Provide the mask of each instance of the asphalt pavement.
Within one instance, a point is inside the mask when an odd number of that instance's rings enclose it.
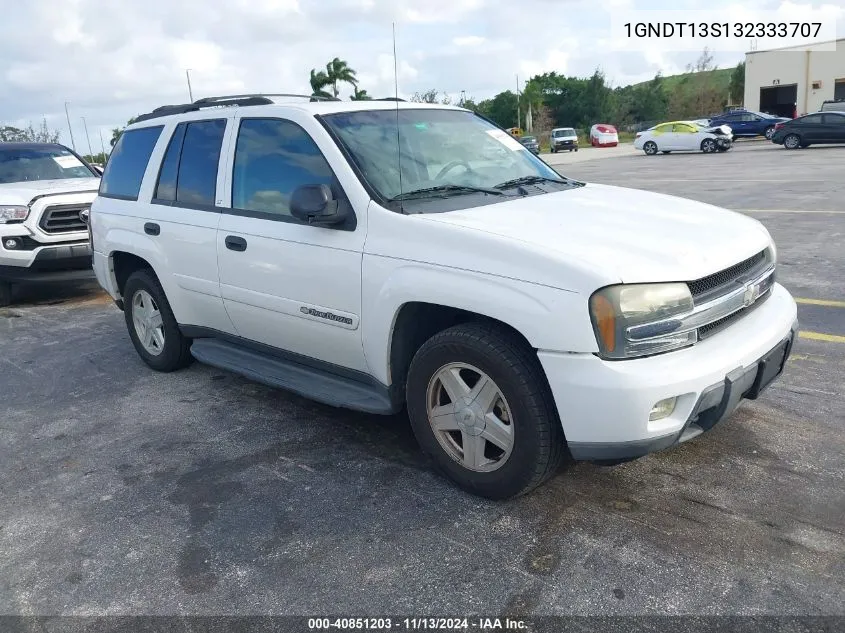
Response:
[[[512,614],[748,614],[845,615],[845,256],[844,147],[787,152],[769,144],[748,143],[723,154],[630,155],[568,164],[564,173],[577,178],[671,193],[741,210],[763,221],[779,243],[779,280],[798,297],[802,333],[784,375],[758,401],[745,403],[732,419],[681,447],[618,466],[570,465],[544,487],[516,501],[493,503],[465,494],[434,473],[416,446],[405,415],[386,418],[335,410],[200,364],[173,374],[155,374],[139,360],[129,341],[122,315],[92,284],[69,288],[56,295],[30,288],[14,307],[0,310],[0,614],[358,614]]]

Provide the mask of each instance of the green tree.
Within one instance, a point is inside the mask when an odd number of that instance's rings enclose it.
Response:
[[[368,94],[367,89],[358,90],[360,89],[355,85],[353,95],[351,96],[351,100],[355,101],[370,100],[373,98]]]
[[[333,96],[324,89],[332,83],[332,82],[325,71],[316,71],[313,68],[310,72],[310,84],[312,91],[312,95],[313,95],[327,98]]]
[[[410,98],[410,102],[425,103],[438,103],[438,99],[439,93],[436,89],[430,89],[423,92],[415,92]]]
[[[741,61],[734,69],[731,74],[729,86],[730,100],[732,104],[744,104],[745,74],[745,61]]]
[[[27,127],[22,129],[11,126],[0,125],[0,142],[29,142],[58,143],[61,135],[60,131],[50,129],[47,124],[46,119],[42,119],[41,125],[36,129],[31,122]]]
[[[326,65],[326,76],[329,81],[328,85],[332,85],[333,97],[338,97],[338,83],[347,83],[353,86],[353,88],[357,86],[357,81],[356,72],[348,66],[348,63],[336,57]]]
[[[514,92],[509,90],[498,94],[491,99],[484,100],[478,104],[478,111],[501,127],[508,128],[516,126],[517,112],[517,98]]]

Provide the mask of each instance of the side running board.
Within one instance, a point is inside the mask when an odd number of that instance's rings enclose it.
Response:
[[[200,362],[239,374],[254,381],[273,387],[281,388],[328,405],[376,414],[394,414],[400,409],[391,401],[387,387],[374,382],[370,383],[343,376],[294,361],[268,354],[226,341],[213,338],[194,339],[190,352]]]

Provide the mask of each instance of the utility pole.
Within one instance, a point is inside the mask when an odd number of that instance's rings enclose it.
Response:
[[[93,153],[90,140],[90,137],[88,133],[86,119],[85,121],[85,117],[81,117],[83,123],[89,150],[89,155],[92,159],[93,161]]]
[[[192,104],[193,102],[192,91],[189,73],[190,69],[186,69],[186,73],[187,83],[189,94],[189,100]]]
[[[64,102],[68,127],[71,139],[72,147],[75,152],[76,150],[75,143],[74,139],[68,111],[68,102]]]
[[[463,107],[466,101],[466,97],[465,90],[462,90],[461,93],[460,106]]]
[[[516,109],[517,117],[517,129],[521,128],[520,123],[521,116],[520,118],[519,95],[520,97],[519,82],[518,75],[516,75],[516,85],[517,107],[517,111]]]
[[[104,145],[101,128],[99,128],[98,131],[101,144],[101,147],[103,159],[104,163],[106,159],[106,155]]]

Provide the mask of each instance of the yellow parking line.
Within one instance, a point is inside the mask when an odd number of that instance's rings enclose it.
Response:
[[[826,342],[837,343],[845,343],[845,336],[827,334],[809,331],[799,331],[799,337],[801,338]]]
[[[845,301],[831,300],[816,299],[802,298],[795,298],[796,303],[803,304],[833,307],[845,308]]]

